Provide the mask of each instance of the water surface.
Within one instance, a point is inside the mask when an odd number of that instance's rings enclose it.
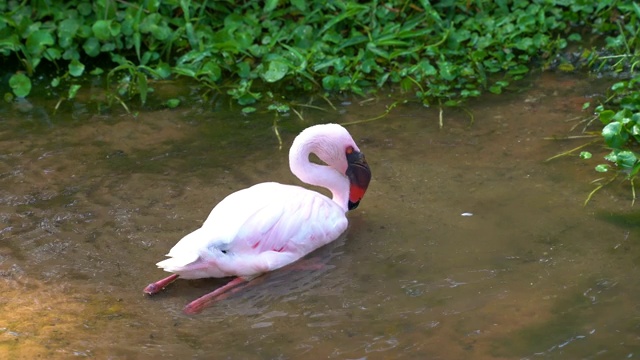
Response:
[[[247,116],[221,108],[147,111],[136,115],[99,115],[49,114],[49,107],[0,109],[0,357],[12,359],[89,357],[115,359],[148,358],[283,359],[318,358],[341,359],[436,359],[635,358],[640,356],[640,283],[637,278],[640,253],[637,244],[639,219],[631,204],[628,185],[618,182],[600,192],[587,208],[581,205],[594,185],[594,164],[574,157],[543,163],[546,158],[577,146],[582,142],[543,140],[549,136],[565,134],[583,113],[580,107],[596,93],[590,80],[544,74],[519,94],[486,98],[469,106],[475,122],[462,110],[444,110],[444,128],[438,129],[438,111],[410,103],[397,107],[384,119],[348,127],[372,167],[373,179],[361,206],[350,214],[350,228],[342,237],[312,255],[327,264],[319,270],[278,270],[253,287],[190,317],[182,314],[182,306],[225,282],[215,279],[176,282],[154,298],[143,296],[142,288],[166,274],[154,266],[182,236],[200,226],[212,207],[229,193],[265,180],[300,184],[288,170],[287,149],[297,132],[314,123],[355,121],[381,115],[392,100],[342,102],[336,112],[304,111],[305,121],[286,117],[278,120],[283,149],[274,134],[272,114]],[[607,151],[595,146],[596,158]]]

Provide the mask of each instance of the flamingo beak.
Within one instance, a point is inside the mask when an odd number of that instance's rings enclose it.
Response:
[[[349,179],[350,183],[350,187],[348,207],[349,210],[353,210],[357,208],[367,189],[371,178],[371,172],[363,154],[357,151],[353,151],[347,154],[347,160],[348,166],[346,171],[346,175]]]

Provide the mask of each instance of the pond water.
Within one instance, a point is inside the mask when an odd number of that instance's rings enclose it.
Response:
[[[305,122],[293,116],[278,119],[282,150],[273,131],[274,114],[242,116],[239,111],[209,105],[198,108],[141,112],[136,115],[92,115],[92,109],[70,109],[68,114],[49,115],[52,105],[0,107],[0,358],[15,359],[92,357],[104,359],[159,358],[194,359],[437,359],[640,358],[639,219],[627,184],[619,181],[600,191],[586,208],[582,204],[599,175],[592,170],[599,160],[585,161],[572,156],[545,163],[545,159],[589,140],[550,141],[543,138],[566,133],[585,114],[580,107],[601,89],[589,79],[547,74],[534,79],[528,88],[517,94],[488,97],[469,106],[474,123],[463,110],[444,110],[442,130],[438,126],[438,111],[410,103],[398,106],[385,119],[347,126],[369,162],[374,177],[359,208],[349,214],[350,228],[341,238],[311,255],[326,264],[319,269],[283,269],[267,275],[259,283],[190,317],[182,313],[183,305],[225,283],[221,279],[179,280],[154,297],[143,296],[142,288],[167,274],[154,266],[182,236],[200,226],[212,207],[229,193],[265,180],[300,184],[288,171],[287,149],[297,132],[313,123],[358,121],[381,115],[392,100],[342,102],[336,111],[303,110]],[[607,151],[593,145],[594,160]]]

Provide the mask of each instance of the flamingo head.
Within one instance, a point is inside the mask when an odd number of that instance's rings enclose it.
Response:
[[[339,198],[338,202],[348,210],[356,209],[367,190],[371,177],[371,171],[363,155],[347,130],[338,124],[323,124],[310,127],[301,132],[293,142],[290,152],[290,166],[293,173],[302,181],[309,184],[324,187],[332,191],[334,199]],[[328,166],[322,166],[309,162],[309,153],[314,154]]]

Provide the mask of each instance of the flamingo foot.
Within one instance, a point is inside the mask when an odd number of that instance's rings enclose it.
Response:
[[[168,285],[174,281],[180,276],[176,274],[173,274],[169,276],[156,282],[150,284],[142,291],[145,293],[149,295],[153,295],[159,292],[163,289]]]
[[[187,304],[183,310],[184,314],[197,314],[213,303],[224,299],[237,292],[249,285],[252,282],[246,283],[248,280],[238,277],[235,278],[223,286]]]

